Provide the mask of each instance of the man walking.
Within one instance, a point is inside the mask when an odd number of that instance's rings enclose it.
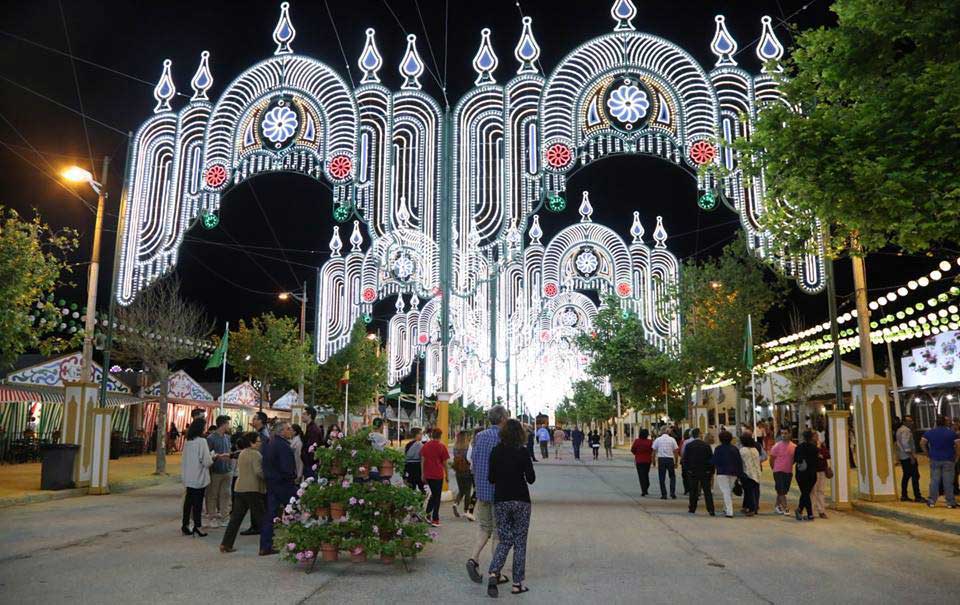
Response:
[[[793,477],[794,454],[797,446],[792,442],[790,429],[783,428],[781,432],[781,440],[776,443],[769,453],[774,479],[777,497],[775,510],[776,514],[790,515],[787,497]]]
[[[265,448],[270,439],[270,432],[268,426],[268,418],[265,412],[259,411],[254,414],[250,424],[258,434],[259,432],[262,448]]]
[[[911,415],[906,415],[903,420],[901,426],[896,430],[895,438],[898,456],[902,470],[900,501],[910,501],[908,494],[908,483],[912,480],[913,492],[914,496],[913,500],[917,502],[925,502],[921,494],[919,482],[920,478],[918,463],[916,457],[916,446],[913,431],[914,425]]]
[[[584,441],[585,436],[579,426],[575,426],[575,427],[571,434],[571,440],[575,458],[576,460],[580,460],[580,449]]]
[[[948,508],[957,509],[956,497],[952,488],[955,464],[960,450],[960,437],[949,427],[946,416],[937,416],[937,428],[926,431],[921,440],[921,448],[929,456],[931,477],[928,495],[928,506],[933,508],[936,504],[942,486]]]
[[[323,440],[322,430],[318,426],[315,421],[317,412],[313,406],[307,406],[304,411],[309,420],[304,433],[303,447],[301,453],[301,460],[303,464],[303,478],[316,477],[316,472],[313,467],[316,465],[315,450],[320,447]]]
[[[560,461],[561,458],[561,448],[562,444],[565,439],[565,434],[563,430],[559,426],[554,429],[553,435],[553,441],[555,453],[555,458]]]
[[[543,424],[537,431],[536,434],[540,447],[541,455],[542,459],[549,459],[548,446],[551,437],[550,430]]]
[[[665,482],[666,475],[669,475],[670,483],[670,498],[676,499],[676,466],[678,458],[678,452],[679,446],[676,440],[670,433],[669,428],[665,427],[661,430],[661,435],[653,443],[653,450],[655,454],[654,463],[658,469],[658,473],[661,499],[667,499],[667,494]]]
[[[470,460],[474,473],[476,500],[475,514],[479,529],[473,555],[466,563],[467,572],[473,582],[482,583],[483,578],[478,570],[480,555],[492,536],[494,551],[498,541],[496,524],[493,512],[494,487],[489,481],[489,464],[491,451],[499,444],[499,431],[506,423],[509,416],[505,406],[495,405],[488,411],[488,420],[491,426],[475,436],[470,453]],[[498,583],[509,582],[508,578],[502,575]]]
[[[215,453],[214,462],[210,470],[210,482],[206,491],[206,508],[210,527],[218,527],[222,524],[227,524],[229,520],[231,507],[231,494],[232,470],[230,462],[231,440],[229,436],[230,424],[230,416],[222,415],[215,418],[216,429],[207,438],[209,449]]]
[[[695,514],[697,509],[700,491],[703,491],[705,505],[710,516],[715,516],[714,505],[711,488],[711,479],[714,469],[711,459],[712,453],[711,447],[700,438],[701,434],[699,428],[693,428],[690,432],[690,437],[684,448],[682,462],[683,468],[688,477],[689,497],[689,514]]]
[[[526,438],[527,438],[526,446],[528,454],[530,458],[533,462],[536,462],[534,442],[535,440],[535,433],[530,425],[525,425]]]
[[[296,468],[293,451],[289,442],[294,434],[290,424],[282,420],[276,426],[272,437],[266,445],[263,451],[262,467],[267,489],[267,505],[261,526],[259,555],[264,556],[278,553],[273,547],[274,518],[282,516],[285,507],[296,492]]]

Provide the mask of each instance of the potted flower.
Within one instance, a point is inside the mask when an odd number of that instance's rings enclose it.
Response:
[[[303,493],[300,497],[299,508],[303,511],[309,511],[316,519],[325,520],[330,516],[330,500],[331,492],[330,487],[311,482],[307,487],[301,488]]]
[[[375,538],[358,536],[344,541],[343,545],[350,555],[351,562],[356,563],[366,562],[368,555],[376,555],[380,548],[380,541]]]
[[[395,471],[396,466],[403,464],[404,459],[404,455],[402,452],[389,448],[381,452],[382,458],[379,464],[379,468],[380,476],[385,479],[392,477]]]
[[[380,560],[386,565],[393,564],[399,552],[400,546],[398,541],[394,540],[387,540],[389,541],[382,542],[380,546]]]
[[[322,561],[329,562],[337,561],[339,557],[339,552],[341,540],[337,526],[331,525],[320,527],[317,532],[320,539],[320,550]]]
[[[347,501],[349,497],[349,487],[344,487],[342,483],[332,482],[326,486],[327,497],[329,504],[329,512],[332,520],[337,521],[346,515]]]

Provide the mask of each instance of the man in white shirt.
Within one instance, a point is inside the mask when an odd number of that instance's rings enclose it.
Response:
[[[677,463],[679,446],[677,442],[669,433],[669,429],[665,426],[661,431],[661,435],[653,442],[652,446],[654,454],[653,460],[658,469],[658,473],[661,495],[661,499],[666,499],[667,495],[665,479],[668,474],[670,479],[670,498],[676,499],[675,488],[676,490],[676,467]]]

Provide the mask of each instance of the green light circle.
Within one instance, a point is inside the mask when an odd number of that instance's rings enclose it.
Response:
[[[549,196],[546,202],[546,206],[549,211],[557,213],[562,212],[566,207],[566,200],[560,193],[556,193]]]
[[[716,209],[717,205],[717,198],[715,194],[711,189],[701,194],[698,199],[698,205],[702,210],[709,211]]]
[[[336,222],[341,223],[346,222],[350,217],[352,213],[352,207],[348,204],[339,204],[334,206],[333,211],[333,217]]]
[[[217,227],[219,223],[219,217],[216,213],[208,212],[203,212],[200,219],[202,225],[204,229],[211,230]]]

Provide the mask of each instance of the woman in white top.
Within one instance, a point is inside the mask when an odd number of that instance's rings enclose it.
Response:
[[[205,428],[205,421],[203,417],[197,417],[191,424],[188,429],[181,456],[181,475],[186,491],[183,507],[182,530],[183,535],[193,535],[204,538],[207,534],[200,531],[202,524],[201,519],[205,488],[210,484],[210,474],[209,470],[214,461],[207,441],[203,436]],[[192,530],[188,527],[191,511],[193,516],[194,525]]]
[[[742,460],[743,472],[741,479],[744,494],[743,507],[746,516],[752,516],[757,514],[759,507],[761,468],[760,470],[760,458],[756,442],[751,435],[743,435],[741,439],[740,455]]]
[[[297,477],[297,484],[301,482],[303,475],[303,462],[301,456],[303,445],[303,432],[301,428],[297,423],[291,426],[294,432],[294,436],[290,441],[290,446],[293,451]]]

